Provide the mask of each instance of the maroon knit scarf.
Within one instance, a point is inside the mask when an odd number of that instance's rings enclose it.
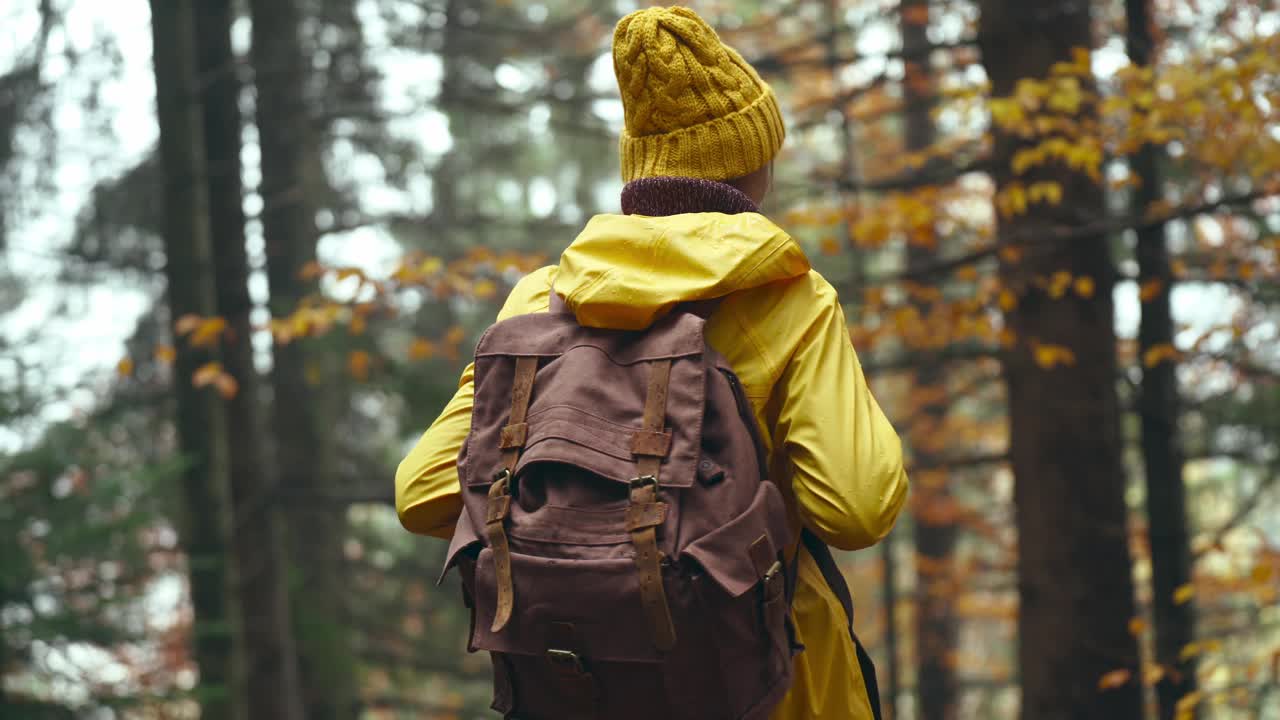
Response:
[[[722,182],[683,177],[652,177],[638,179],[626,184],[621,192],[621,207],[624,214],[655,217],[689,213],[712,212],[731,214],[759,212],[758,207],[748,196],[732,186]]]

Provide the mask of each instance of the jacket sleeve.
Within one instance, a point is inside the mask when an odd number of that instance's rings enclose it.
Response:
[[[852,345],[842,308],[833,288],[814,273],[810,273],[811,287],[817,291],[817,299],[809,292],[803,303],[811,309],[804,313],[805,321],[791,326],[797,336],[773,392],[780,403],[774,430],[775,448],[784,451],[791,474],[791,486],[803,522],[825,542],[840,549],[855,550],[873,545],[890,532],[904,503],[908,486],[899,437],[870,391]]]
[[[461,508],[461,501],[456,459],[470,430],[474,393],[474,364],[468,364],[462,374],[457,391],[441,413],[398,466],[395,479],[395,500],[397,512],[402,525],[411,532],[447,539],[451,537]],[[551,273],[548,267],[527,276],[516,285],[498,316],[498,321],[520,314],[547,310]]]

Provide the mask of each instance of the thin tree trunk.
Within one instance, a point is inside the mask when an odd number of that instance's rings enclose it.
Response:
[[[314,290],[314,283],[300,278],[301,269],[316,258],[315,195],[323,172],[304,95],[308,64],[300,44],[301,13],[297,0],[251,0],[252,32],[252,63],[255,69],[257,122],[262,162],[263,224],[272,315],[279,318],[296,310],[300,300]],[[355,670],[348,630],[343,619],[342,548],[345,514],[321,505],[288,508],[289,545],[297,568],[296,595],[293,606],[305,715],[308,720],[337,720],[351,717],[357,702]],[[311,386],[307,380],[309,368],[319,368],[318,359],[308,357],[300,340],[275,345],[271,378],[273,393],[273,428],[281,488],[290,495],[324,490],[331,485],[329,449],[321,429],[325,420],[317,395],[329,389]]]
[[[302,712],[295,646],[285,577],[286,567],[276,511],[271,501],[272,482],[262,443],[262,404],[254,358],[250,317],[252,304],[248,290],[249,265],[246,251],[241,164],[242,119],[239,107],[240,85],[229,33],[234,16],[230,0],[202,0],[197,10],[197,42],[212,239],[215,251],[217,312],[229,323],[223,353],[226,370],[238,382],[238,392],[226,402],[226,415],[232,515],[232,543],[238,569],[232,586],[242,621],[243,669],[249,718],[301,720]]]
[[[1005,318],[1017,341],[1002,358],[1008,391],[1012,467],[1015,475],[1015,512],[1019,541],[1019,660],[1022,689],[1022,717],[1037,720],[1132,720],[1142,715],[1138,646],[1127,625],[1135,613],[1115,380],[1117,372],[1112,293],[1116,275],[1106,237],[1099,235],[1063,243],[1041,244],[1002,254],[1000,279],[1018,300]],[[1055,62],[1072,62],[1072,48],[1092,46],[1089,3],[1062,4],[1053,0],[981,0],[980,34],[984,65],[996,97],[1010,96],[1019,78],[1044,78]],[[1015,182],[1058,182],[1063,190],[1061,205],[1035,204],[1026,213],[1000,219],[1002,233],[1032,233],[1050,226],[1072,225],[1105,214],[1102,190],[1089,176],[1055,163],[1015,176],[1009,167],[1017,150],[1039,141],[995,129],[995,181],[1000,190]],[[1072,293],[1056,299],[1034,281],[1058,272],[1092,279],[1094,292]],[[1065,364],[1041,364],[1034,351],[1038,344],[1068,347],[1075,359]],[[1113,670],[1128,671],[1127,681],[1114,688],[1100,689],[1100,679]],[[1094,107],[1082,107],[1075,119],[1096,122]]]
[[[952,521],[943,524],[919,518],[914,525],[917,562],[916,657],[920,717],[932,720],[955,720],[958,710],[958,693],[954,660],[957,642],[957,622],[954,613],[954,599],[949,589],[953,580],[951,569],[958,528]],[[932,118],[932,75],[927,54],[913,52],[930,45],[927,33],[930,16],[928,0],[903,0],[900,11],[900,28],[903,47],[912,51],[916,60],[906,61],[904,84],[904,103],[911,108],[905,115],[905,152],[919,152],[934,145],[936,134]],[[922,414],[921,422],[913,422],[908,436],[916,461],[924,465],[934,465],[938,459],[930,450],[933,435],[942,430],[947,414],[945,394],[934,391],[945,383],[943,369],[935,353],[925,353],[920,364],[915,368],[913,389],[927,398],[924,407],[915,409]],[[908,269],[929,265],[937,259],[937,237],[932,224],[927,229],[928,237],[916,238],[907,248]],[[947,502],[950,497],[949,486],[943,485],[916,488],[918,502]],[[922,315],[930,310],[929,302],[920,301],[916,304]]]
[[[1195,660],[1181,660],[1181,649],[1193,641],[1194,633],[1194,605],[1174,601],[1177,589],[1191,580],[1192,567],[1183,475],[1183,455],[1178,433],[1179,403],[1175,362],[1168,360],[1150,368],[1144,365],[1139,402],[1150,542],[1156,662],[1167,670],[1156,685],[1159,719],[1173,720],[1178,699],[1195,690]],[[1173,324],[1170,302],[1172,274],[1163,224],[1137,230],[1137,255],[1140,285],[1157,284],[1159,289],[1143,301],[1139,331],[1139,358],[1145,358],[1150,348],[1173,344]],[[1150,66],[1152,59],[1150,0],[1126,0],[1127,51],[1134,65]],[[1132,199],[1139,213],[1161,198],[1160,179],[1157,164],[1160,148],[1145,144],[1131,162],[1133,171],[1142,182]]]
[[[212,388],[197,389],[192,382],[197,369],[216,358],[214,352],[179,342],[174,365],[174,385],[178,447],[186,463],[181,480],[184,509],[181,535],[189,566],[191,600],[194,611],[194,655],[200,671],[199,697],[202,718],[234,718],[240,716],[232,669],[234,646],[228,609],[225,440],[221,405]],[[193,16],[190,0],[151,0],[152,28],[160,141],[159,148],[164,177],[164,232],[166,292],[171,319],[191,314],[208,317],[215,314],[212,259],[207,228],[208,208],[203,184],[204,170],[200,149],[201,131],[195,92]]]

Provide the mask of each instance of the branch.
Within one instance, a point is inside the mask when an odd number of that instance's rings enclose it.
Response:
[[[1174,209],[1160,214],[1134,214],[1110,218],[1074,226],[1033,227],[1004,235],[1001,240],[961,255],[921,266],[890,277],[878,279],[879,282],[893,282],[905,280],[920,280],[947,273],[995,255],[1004,247],[1020,245],[1036,245],[1078,240],[1113,232],[1131,229],[1137,230],[1155,227],[1174,220],[1183,219],[1213,212],[1226,207],[1251,203],[1275,195],[1272,191],[1256,190],[1246,194],[1223,197],[1218,200]]]
[[[1252,494],[1222,526],[1213,533],[1211,541],[1202,549],[1194,554],[1194,559],[1199,559],[1212,549],[1221,545],[1227,535],[1243,523],[1252,512],[1257,508],[1265,494],[1280,482],[1280,473],[1274,473],[1271,477],[1261,483]]]

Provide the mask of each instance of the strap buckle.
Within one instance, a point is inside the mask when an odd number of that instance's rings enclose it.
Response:
[[[651,474],[647,474],[633,478],[629,481],[630,488],[635,489],[642,488],[649,485],[657,486],[657,480],[655,476]]]
[[[585,675],[586,671],[579,657],[576,653],[570,651],[555,649],[547,649],[546,656],[549,662],[560,672],[566,674]]]

